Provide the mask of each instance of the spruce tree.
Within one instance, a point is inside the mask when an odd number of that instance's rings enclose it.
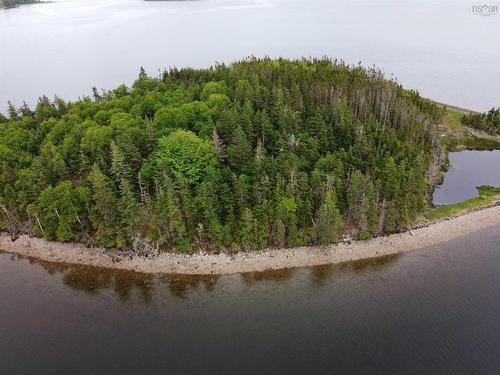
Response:
[[[132,174],[131,170],[127,163],[124,155],[120,148],[113,141],[111,144],[111,171],[117,183],[122,184],[122,180],[130,181]]]
[[[118,203],[118,208],[120,219],[120,226],[122,235],[119,237],[118,245],[123,244],[129,244],[134,234],[140,230],[141,223],[143,223],[143,218],[141,214],[141,208],[134,194],[130,183],[126,179],[122,179],[120,183],[120,191],[121,197]]]
[[[393,157],[387,157],[385,160],[382,172],[381,180],[383,181],[383,187],[384,195],[386,199],[391,200],[398,196],[400,189],[399,182],[398,169],[395,162]]]
[[[274,234],[276,245],[277,245],[281,247],[285,247],[286,235],[286,230],[285,225],[280,217],[279,216],[276,220],[275,225],[275,236]]]
[[[349,217],[355,220],[359,225],[360,221],[361,207],[364,197],[365,179],[362,173],[357,169],[352,175],[349,182],[347,192],[348,213]]]
[[[256,241],[256,221],[252,212],[249,208],[245,208],[241,216],[240,233],[240,239],[241,243],[245,248],[250,249],[254,249]]]
[[[378,233],[379,229],[379,224],[380,212],[377,201],[377,194],[374,185],[371,180],[368,184],[366,196],[368,200],[367,223],[368,227],[367,229],[374,235]]]
[[[109,246],[111,247],[115,245],[115,238],[119,227],[118,214],[118,203],[113,186],[109,178],[101,172],[101,171],[95,164],[89,176],[93,189],[93,199],[95,203],[96,213],[93,217],[93,223],[96,230],[97,230],[96,237],[99,242],[105,246]]]
[[[319,210],[315,229],[317,242],[322,245],[328,245],[338,240],[338,231],[341,227],[342,223],[341,217],[337,207],[336,192],[335,188],[331,187],[326,193],[322,204]]]
[[[384,229],[386,232],[391,233],[395,231],[397,227],[398,217],[398,210],[396,204],[392,201],[391,200],[388,204],[384,219]]]

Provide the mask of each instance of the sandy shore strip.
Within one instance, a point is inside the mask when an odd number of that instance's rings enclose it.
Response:
[[[82,244],[52,242],[41,239],[22,236],[13,243],[8,235],[0,235],[0,249],[10,253],[15,253],[54,262],[88,265],[99,267],[131,270],[146,273],[187,274],[228,274],[340,263],[406,252],[449,241],[488,227],[500,224],[500,206],[497,205],[436,222],[430,225],[403,233],[380,237],[366,241],[354,241],[350,243],[341,243],[324,247],[316,246],[285,249],[273,249],[246,253],[242,252],[234,254],[221,253],[217,255],[200,253],[192,254],[163,253],[153,259],[138,257],[118,259],[102,248],[88,248]]]

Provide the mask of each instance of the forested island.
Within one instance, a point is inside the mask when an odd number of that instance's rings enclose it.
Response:
[[[138,252],[150,249],[184,251],[229,249],[233,251],[315,244],[331,244],[346,234],[363,239],[407,228],[429,204],[430,180],[442,151],[437,124],[441,121],[445,109],[385,78],[381,71],[325,59],[279,60],[250,58],[230,65],[221,64],[207,69],[170,69],[157,78],[149,77],[143,69],[131,87],[122,86],[110,91],[93,90],[94,95],[74,102],[41,97],[35,108],[9,106],[7,116],[0,116],[0,228],[15,238],[22,233],[59,241],[74,241],[111,248],[133,248]]]

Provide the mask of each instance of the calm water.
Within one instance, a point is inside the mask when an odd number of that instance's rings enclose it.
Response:
[[[497,374],[500,367],[500,225],[446,244],[404,255],[344,265],[216,277],[155,277],[127,272],[114,272],[84,267],[59,265],[0,254],[0,374],[144,374],[155,373],[266,374],[270,373],[353,374]]]
[[[4,111],[8,99],[19,105],[24,99],[31,105],[42,94],[70,99],[89,93],[92,86],[109,89],[123,83],[130,84],[137,75],[142,64],[151,75],[168,66],[186,66],[205,67],[217,62],[227,62],[253,55],[278,57],[328,56],[356,64],[361,61],[368,66],[375,64],[383,69],[389,77],[393,73],[407,87],[418,89],[424,96],[461,106],[484,111],[500,104],[500,49],[497,44],[500,33],[500,15],[482,17],[472,14],[473,2],[463,1],[458,2],[429,0],[414,1],[250,0],[218,0],[145,2],[140,0],[58,0],[54,3],[0,11],[0,110]]]
[[[450,152],[449,157],[451,168],[446,172],[443,184],[434,190],[433,199],[433,204],[452,204],[479,196],[476,186],[487,185],[500,187],[500,150],[494,151],[470,151]]]

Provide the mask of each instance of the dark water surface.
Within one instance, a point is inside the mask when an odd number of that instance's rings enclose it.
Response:
[[[443,184],[439,186],[434,190],[433,199],[433,204],[451,204],[461,202],[468,199],[479,196],[476,186],[487,185],[500,187],[500,150],[488,151],[478,151],[466,150],[468,151],[452,152],[449,153],[450,168],[445,175]]]
[[[342,265],[216,277],[147,276],[131,272],[102,270],[88,267],[53,264],[0,253],[0,374],[102,374],[199,373],[222,374],[266,373],[417,374],[498,374],[500,361],[500,225],[439,246],[403,255]]]

